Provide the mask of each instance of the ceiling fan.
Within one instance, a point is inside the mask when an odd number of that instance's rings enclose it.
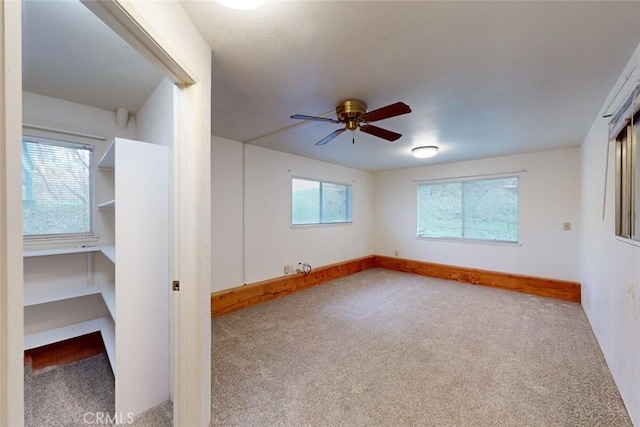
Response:
[[[355,131],[357,129],[374,136],[379,137],[391,142],[398,140],[403,135],[369,124],[373,122],[409,113],[411,112],[410,107],[402,102],[391,104],[372,111],[367,112],[367,105],[363,102],[359,100],[347,100],[338,104],[336,108],[336,119],[324,117],[311,116],[296,114],[289,118],[294,119],[327,122],[346,125],[345,127],[335,131],[316,143],[315,145],[323,145],[329,142],[347,130]]]

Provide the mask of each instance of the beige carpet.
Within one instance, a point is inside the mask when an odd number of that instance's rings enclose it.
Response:
[[[25,367],[25,427],[75,427],[111,424],[109,420],[114,420],[115,402],[114,390],[115,384],[113,374],[106,353],[87,359],[35,373],[29,367]],[[168,401],[136,416],[132,423],[127,423],[128,419],[123,415],[124,425],[135,427],[172,427],[172,403]]]
[[[632,426],[581,306],[572,303],[378,269],[374,269],[212,320],[212,426]]]
[[[115,405],[114,390],[114,378],[106,353],[90,358],[37,373],[33,373],[30,367],[25,367],[24,385],[25,403],[25,427],[63,426],[68,427],[86,426],[95,423],[96,416],[113,413]]]

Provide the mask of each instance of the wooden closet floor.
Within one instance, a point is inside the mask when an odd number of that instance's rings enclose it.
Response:
[[[25,351],[25,366],[31,366],[32,371],[36,372],[50,368],[64,365],[98,355],[106,352],[100,331],[63,341]]]

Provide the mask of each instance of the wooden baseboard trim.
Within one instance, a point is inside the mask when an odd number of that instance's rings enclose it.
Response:
[[[374,260],[374,266],[382,268],[432,277],[497,288],[580,303],[581,299],[581,284],[576,282],[505,273],[485,270],[439,264],[405,259],[380,256],[375,255]]]
[[[257,304],[266,301],[284,296],[332,280],[347,276],[373,267],[374,256],[365,257],[325,266],[314,269],[308,274],[298,274],[285,276],[217,292],[211,294],[211,316],[215,317]]]
[[[96,332],[35,348],[24,351],[25,365],[31,365],[33,372],[56,366],[60,366],[81,360],[104,353],[105,349],[100,332]]]
[[[374,267],[473,284],[581,303],[581,290],[580,283],[576,282],[513,274],[404,259],[374,255],[318,268],[307,275],[299,274],[281,277],[217,292],[211,294],[211,316],[216,317],[269,300],[287,295],[325,282],[343,277]]]

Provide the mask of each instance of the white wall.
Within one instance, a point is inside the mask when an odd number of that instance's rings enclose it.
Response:
[[[213,136],[211,153],[212,169],[211,197],[212,203],[212,257],[211,262],[212,276],[211,291],[216,291],[238,286],[243,284],[243,184],[243,144],[235,141]]]
[[[243,169],[243,147],[241,143],[213,136],[212,141],[212,217],[213,221],[212,258],[212,292],[281,276],[285,264],[295,265],[299,262],[310,263],[314,268],[372,254],[372,174],[357,170],[250,145],[244,145],[244,174]],[[291,229],[291,179],[293,175],[349,184],[353,185],[353,224]],[[243,216],[244,220],[244,246],[242,234]],[[244,252],[244,275],[242,266]]]
[[[580,187],[579,149],[573,148],[447,164],[376,173],[374,181],[375,194],[374,201],[374,253],[394,257],[397,250],[399,257],[443,264],[566,280],[578,280],[578,263]],[[417,220],[417,185],[414,180],[435,179],[508,172],[526,170],[520,177],[519,183],[520,225],[519,234],[520,246],[492,245],[421,239],[416,238]],[[563,231],[563,222],[571,222],[571,231]]]
[[[635,425],[640,425],[640,248],[615,237],[615,221],[614,217],[615,201],[615,144],[611,144],[608,156],[609,169],[607,177],[605,215],[603,220],[603,201],[605,185],[605,168],[607,156],[608,120],[602,118],[607,106],[623,83],[624,79],[640,61],[640,45],[621,74],[620,79],[612,89],[599,114],[596,118],[582,146],[581,158],[583,174],[582,181],[582,205],[581,214],[583,226],[581,247],[580,278],[582,285],[582,303],[630,415]],[[613,104],[612,111],[625,98],[640,77],[640,70],[636,69],[628,84]]]
[[[136,140],[163,145],[171,148],[174,140],[174,84],[166,78],[163,78],[136,114],[135,118]]]

